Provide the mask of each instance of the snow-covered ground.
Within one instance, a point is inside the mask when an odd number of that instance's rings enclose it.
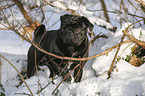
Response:
[[[86,64],[81,82],[77,83],[72,83],[70,84],[63,82],[56,91],[55,96],[145,96],[145,64],[141,65],[140,67],[136,67],[132,65],[121,58],[126,58],[126,55],[131,55],[131,49],[134,44],[132,43],[127,43],[122,45],[118,55],[121,59],[116,63],[116,67],[112,73],[110,79],[107,79],[108,76],[107,73],[111,64],[117,49],[113,49],[112,51],[107,54],[98,57],[93,59],[89,60]],[[98,25],[105,25],[109,28],[112,28],[112,25],[99,18],[95,18],[94,14],[98,14],[96,13],[90,12],[86,10],[85,6],[78,6],[74,3],[68,3],[67,6],[72,7],[77,10],[78,14],[87,16],[92,23],[97,25],[94,26],[94,30],[95,34],[99,34],[101,32],[107,35],[109,39],[103,39],[105,38],[98,39],[91,45],[90,50],[90,56],[101,53],[119,43],[123,34],[122,32],[130,23],[123,23],[120,29],[118,23],[116,23],[118,28],[115,33],[112,32],[97,26]],[[27,52],[30,46],[29,42],[22,41],[20,37],[12,31],[8,30],[0,30],[0,53],[11,62],[12,62],[17,69],[21,72],[26,70],[27,62]],[[16,86],[19,85],[20,81],[18,74],[10,64],[2,58],[2,79],[1,81],[5,91],[6,96],[22,96],[25,94],[31,94],[24,83],[17,88]],[[28,85],[35,96],[52,96],[52,93],[61,81],[61,77],[59,77],[55,80],[53,84],[51,83],[41,92],[36,95],[37,91],[41,89],[38,83],[38,80],[42,88],[52,81],[52,80],[48,78],[47,73],[48,69],[44,65],[44,71],[39,71],[39,76],[34,76],[29,79],[25,80]],[[145,26],[144,25],[134,28],[129,28],[133,31],[129,32],[136,38],[140,40],[145,41]],[[54,13],[48,24],[50,26],[56,22],[59,18],[62,13]],[[111,22],[115,24],[113,20],[118,16],[116,15],[109,14]],[[55,26],[48,29],[58,29],[60,25],[58,21]],[[95,5],[89,8],[91,9],[95,8],[100,5]],[[46,15],[50,16],[49,12],[46,8]],[[108,9],[117,7],[113,5]],[[59,6],[58,2],[54,3]],[[108,2],[111,6],[111,2],[105,1]],[[126,36],[125,40],[129,39]],[[23,19],[21,17],[17,19]],[[40,0],[35,0],[38,1]],[[133,9],[128,9],[131,10]]]
[[[109,68],[113,58],[116,51],[116,49],[113,50],[107,54],[88,61],[84,69],[84,72],[82,80],[80,83],[70,83],[72,84],[62,83],[60,86],[57,91],[59,95],[64,96],[118,96],[145,96],[145,74],[144,70],[145,68],[145,64],[139,67],[135,67],[130,64],[124,60],[121,59],[120,61],[116,63],[116,67],[114,71],[113,71],[110,79],[107,79],[107,72]],[[10,31],[0,31],[1,32],[0,41],[1,48],[0,49],[1,54],[3,54],[7,59],[11,61],[20,72],[25,70],[26,68],[27,52],[30,45],[30,44],[24,41],[21,41],[19,37],[17,35]],[[2,59],[2,83],[4,87],[6,96],[21,96],[20,93],[29,93],[28,89],[24,83],[20,86],[18,88],[15,86],[19,85],[18,74],[17,73],[11,65],[6,61]],[[108,33],[109,38],[107,39],[102,39],[96,40],[94,44],[91,47],[90,51],[90,55],[92,55],[100,53],[113,46],[119,43],[122,35],[122,29],[124,29],[125,28],[120,28],[115,34],[113,33]],[[36,94],[38,90],[38,78],[37,76],[33,76],[32,78],[26,80],[26,81],[33,93],[37,96],[39,94]],[[54,89],[61,81],[61,80],[60,76],[58,79],[54,80],[55,85],[51,83],[48,87],[43,90],[40,94],[44,96],[51,96]],[[52,80],[47,77],[46,72],[39,72],[39,77],[41,86],[43,87],[49,83]],[[145,37],[145,27],[142,27],[142,28],[135,29],[137,28],[132,28],[133,33],[136,38],[140,38],[145,41],[145,38],[141,38],[141,37]],[[126,48],[127,47],[129,43],[122,45],[119,55],[120,56],[125,58],[126,56],[130,54],[132,45]],[[139,32],[142,31],[142,35],[136,33]],[[44,69],[48,69],[45,66]],[[126,25],[128,24],[123,24]],[[126,27],[128,26],[123,26]]]

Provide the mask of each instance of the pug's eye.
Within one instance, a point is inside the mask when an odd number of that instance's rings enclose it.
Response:
[[[79,34],[82,36],[83,36],[83,33]]]
[[[83,33],[80,33],[80,36],[83,37]]]
[[[74,29],[77,29],[77,26],[74,26]]]

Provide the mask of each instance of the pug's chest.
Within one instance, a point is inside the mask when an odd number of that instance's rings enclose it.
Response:
[[[73,46],[67,46],[64,50],[64,55],[70,57],[77,57],[81,56],[82,57],[80,53],[82,53],[83,49],[84,48]]]

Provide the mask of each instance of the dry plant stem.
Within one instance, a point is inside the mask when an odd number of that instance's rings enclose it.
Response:
[[[29,91],[31,95],[32,96],[34,96],[31,90],[25,81],[22,75],[21,74],[13,64],[2,55],[0,53],[0,57],[1,57],[7,61],[17,72],[21,78],[22,80],[25,84]]]
[[[128,27],[124,32],[123,30],[124,35],[128,36],[130,40],[137,44],[138,45],[139,45],[145,48],[145,42],[143,41],[137,40],[135,37],[131,36],[128,32],[127,34],[128,30]],[[140,20],[130,25],[129,26],[129,27],[135,24],[144,20],[145,20],[145,19],[141,19],[143,20]]]
[[[52,53],[46,51],[40,48],[35,44],[31,42],[32,45],[40,51],[48,55],[61,59],[71,60],[76,61],[86,61],[90,59],[92,59],[105,54],[109,52],[113,49],[117,47],[118,45],[119,47],[118,43],[116,47],[116,44],[115,47],[113,47],[106,51],[99,54],[88,57],[84,58],[77,58],[65,57],[59,56]]]
[[[145,5],[145,1],[144,3],[142,0],[134,0],[137,1],[137,2],[142,4]]]
[[[106,10],[107,12],[117,14],[118,12],[118,15],[124,14],[119,10],[115,9],[115,11],[110,11]],[[128,12],[127,11],[127,15],[134,16],[132,17],[137,17],[143,19],[145,19],[145,17],[140,16],[133,14],[132,14]],[[88,10],[91,11],[102,11],[102,9],[100,10]]]
[[[60,7],[58,7],[50,3],[46,0],[43,0],[43,1],[52,7],[54,7],[67,12],[75,15],[80,16],[74,12],[76,11],[69,8],[64,9]],[[65,7],[66,7],[66,6],[65,5]]]
[[[141,41],[132,36],[128,33],[127,32],[127,31],[122,32],[127,36],[129,37],[129,39],[138,45],[143,47],[144,49],[145,47],[145,42],[143,41]]]
[[[119,45],[115,54],[113,61],[112,62],[109,70],[108,70],[108,78],[107,79],[109,79],[110,78],[111,73],[113,70],[114,69],[114,66],[116,61],[117,55],[118,55],[119,51],[120,50],[121,44],[123,41],[125,37],[125,34],[123,34],[123,36],[122,35],[121,42],[119,43]],[[125,12],[126,21],[127,21],[127,16],[126,13],[127,13],[127,11],[125,7],[124,0],[121,0],[123,6],[123,8]],[[134,24],[136,24],[136,23],[134,23],[130,25],[125,29],[126,32],[128,32],[128,30],[130,26],[134,25]],[[138,22],[137,22],[138,23]]]
[[[100,0],[104,13],[104,15],[106,19],[107,22],[110,22],[108,14],[106,9],[106,5],[104,1],[105,0]]]
[[[20,10],[23,15],[31,26],[32,22],[33,24],[33,22],[29,16],[24,8],[22,3],[18,0],[12,0],[17,6]]]
[[[92,40],[91,38],[90,44],[92,44],[96,39],[103,38],[107,39],[108,37],[107,36],[103,34],[104,35],[97,34],[99,35],[95,36]]]
[[[119,51],[121,46],[121,44],[123,41],[125,37],[125,35],[123,35],[121,39],[121,42],[120,42],[115,55],[111,65],[109,70],[108,73],[108,78],[106,79],[109,79],[112,71],[113,71],[115,62]]]
[[[53,82],[53,80],[47,84],[43,89],[42,87],[40,91],[39,89],[36,94],[37,94],[43,90],[49,85]]]
[[[66,65],[60,73],[58,77],[53,79],[52,81],[47,84],[43,89],[42,87],[40,91],[38,89],[37,94],[43,90],[51,83],[53,82],[53,80],[58,78],[63,71],[67,66],[67,63]],[[65,76],[68,77],[68,76],[69,75]],[[69,74],[71,74],[70,72]]]
[[[37,27],[35,25],[28,14],[24,8],[22,3],[20,2],[22,1],[16,0],[12,0],[17,6],[20,10],[24,17],[27,21],[33,30]]]
[[[37,54],[36,56],[36,49],[34,50],[35,52],[35,63],[36,73],[38,77],[38,91],[39,89],[40,81],[38,71],[36,58]],[[40,96],[40,94],[38,95]]]
[[[123,40],[125,38],[125,35],[127,34],[127,35],[130,35],[131,38],[133,38],[133,39],[129,39],[134,42],[133,40],[135,40],[136,41],[137,40],[137,43],[139,43],[140,45],[144,45],[145,46],[145,42],[140,41],[131,36],[130,34],[127,33],[130,26],[131,27],[133,25],[137,23],[138,23],[144,20],[144,19],[140,20],[128,26],[123,32],[124,33],[121,40],[121,42],[119,43],[117,51],[112,62],[111,66],[110,67],[109,71],[108,71],[108,78],[107,79],[109,79],[111,74],[111,73],[113,70],[114,69],[115,60],[116,60],[119,51],[122,44]],[[125,33],[126,33],[126,34]],[[136,43],[136,42],[135,43]]]
[[[73,71],[73,70],[77,68],[80,64],[76,65],[66,77],[62,80],[54,90],[52,93],[53,95],[54,93],[62,83]]]
[[[22,92],[24,93],[13,93],[17,95],[23,95],[30,96],[32,95]]]
[[[120,11],[118,15],[120,16],[122,7],[122,0],[121,0],[120,5],[119,11]],[[120,25],[122,25],[122,18],[120,18]]]
[[[144,49],[145,47],[145,42],[143,41],[141,41],[132,36],[128,33],[124,31],[123,33],[127,36],[129,37],[129,39],[138,45],[143,47]]]
[[[128,12],[127,11],[127,15],[134,16],[132,17],[137,17],[143,19],[145,19],[145,17],[140,16],[133,14],[132,14]],[[116,11],[120,12],[120,11],[116,9]],[[122,11],[121,14],[123,14]]]
[[[134,4],[129,0],[127,1],[137,10],[139,9],[137,8],[136,8]]]
[[[2,6],[2,7],[0,7],[0,10],[6,9],[11,7],[14,6],[15,4],[11,4],[11,5],[10,4],[8,6]],[[0,2],[1,3],[1,2]],[[1,5],[2,5],[2,4]]]

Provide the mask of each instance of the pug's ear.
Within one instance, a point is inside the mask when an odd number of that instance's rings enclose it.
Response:
[[[91,31],[92,31],[94,26],[86,17],[82,16],[81,18],[82,20],[89,29]]]
[[[66,14],[64,16],[63,14],[60,18],[61,22],[61,24],[65,22],[68,18],[72,17],[72,15]]]
[[[39,25],[37,28],[36,28],[34,32],[34,36],[37,37],[41,35],[42,33],[43,35],[45,31],[46,33],[46,29],[44,24]]]
[[[66,14],[60,17],[61,22],[65,21],[70,15]]]
[[[67,14],[63,15],[60,17],[61,24],[61,28],[63,26],[65,21],[71,16]]]

